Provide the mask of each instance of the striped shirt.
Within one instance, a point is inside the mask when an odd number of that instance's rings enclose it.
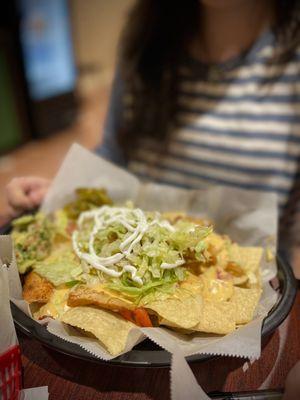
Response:
[[[185,57],[179,68],[179,87],[177,105],[176,125],[167,149],[162,157],[159,143],[149,140],[144,140],[128,164],[129,169],[142,178],[188,188],[202,188],[211,185],[222,185],[277,194],[280,211],[280,240],[285,248],[297,244],[300,231],[300,220],[298,216],[300,209],[300,65],[300,47],[287,62],[269,62],[276,48],[273,33],[269,32],[264,34],[246,54],[223,64],[208,67],[195,60]],[[117,78],[112,94],[110,110],[107,119],[104,143],[100,153],[113,161],[120,163],[124,160],[121,149],[117,146],[116,135],[123,113],[130,113],[130,98],[123,93],[122,84]]]

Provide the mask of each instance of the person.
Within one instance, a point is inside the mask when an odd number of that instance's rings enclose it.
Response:
[[[299,160],[300,154],[300,54],[299,47],[300,27],[299,6],[297,0],[188,0],[184,2],[171,0],[138,0],[133,7],[121,37],[118,60],[109,109],[104,130],[104,140],[97,152],[110,160],[126,167],[144,179],[190,188],[201,188],[213,184],[277,194],[280,215],[279,228],[279,242],[281,247],[290,253],[296,275],[300,278],[299,214],[300,182]],[[13,214],[35,207],[41,202],[51,182],[35,177],[14,178],[7,186],[7,198]]]

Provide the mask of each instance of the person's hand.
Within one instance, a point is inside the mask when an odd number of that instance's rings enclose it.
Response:
[[[40,205],[46,194],[50,185],[51,181],[47,179],[39,177],[29,176],[31,177],[23,177],[13,178],[6,187],[6,191],[7,199],[10,209],[10,213],[13,217],[18,215],[24,211],[32,209]]]

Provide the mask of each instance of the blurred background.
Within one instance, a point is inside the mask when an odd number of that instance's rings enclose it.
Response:
[[[129,9],[134,0],[11,0],[3,3],[0,16],[0,189],[3,194],[0,199],[0,223],[4,221],[7,213],[4,192],[5,185],[13,177],[33,174],[50,178],[54,176],[71,143],[75,141],[91,149],[100,144],[111,84],[114,72],[118,38]]]

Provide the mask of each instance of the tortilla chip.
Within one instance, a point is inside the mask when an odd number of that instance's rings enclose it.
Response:
[[[248,280],[247,283],[247,287],[251,288],[252,287],[261,287],[260,264],[263,253],[263,248],[257,247],[240,247],[236,244],[230,246],[229,252],[230,256],[230,261],[231,261],[241,266],[247,276]]]
[[[234,287],[234,292],[233,296],[229,301],[235,308],[235,320],[237,324],[244,324],[250,322],[253,318],[254,312],[258,304],[262,291],[260,288],[249,288],[251,289],[244,288]]]
[[[214,232],[213,232],[205,238],[205,242],[207,246],[214,255],[215,255],[223,250],[226,246],[228,239],[227,237],[221,235]]]
[[[70,309],[61,316],[61,321],[74,327],[79,328],[88,333],[92,334],[102,343],[109,353],[115,356],[121,353],[125,348],[130,330],[135,327],[135,325],[119,316],[108,311],[91,307],[75,307]]]
[[[23,287],[23,297],[28,303],[32,303],[36,302],[41,303],[46,303],[49,301],[54,289],[54,287],[51,282],[50,282],[36,273],[32,271],[25,277],[25,283]]]
[[[180,283],[180,288],[181,287],[191,292],[202,296],[204,300],[211,301],[215,301],[221,302],[229,300],[233,294],[233,284],[232,280],[227,280],[217,279],[217,273],[216,268],[212,267],[207,269],[202,275],[196,276],[192,274],[188,274],[187,279]]]
[[[106,290],[101,289],[91,288],[80,286],[74,290],[70,292],[67,304],[72,307],[79,306],[84,306],[91,305],[110,310],[116,312],[126,309],[132,310],[136,308],[136,307],[133,303],[129,301],[113,295],[113,294]]]
[[[263,248],[259,247],[241,247],[235,244],[230,247],[229,253],[230,251],[230,260],[235,262],[241,266],[245,271],[250,272],[256,272],[259,268],[259,267],[263,252]]]
[[[228,251],[226,247],[225,247],[217,253],[216,257],[217,261],[216,260],[216,265],[224,269],[228,263],[229,259]]]
[[[233,284],[238,286],[240,285],[247,284],[249,278],[242,267],[234,262],[230,261],[226,266],[225,271],[231,275]]]
[[[185,212],[177,211],[170,212],[172,211],[168,212],[166,212],[162,213],[163,218],[168,220],[169,222],[173,224],[177,222],[177,221],[185,218],[186,217],[186,213]]]
[[[228,302],[215,302],[203,301],[203,309],[201,319],[197,326],[192,329],[195,331],[219,334],[227,334],[235,330],[236,326],[235,321],[235,315],[236,311],[235,304]]]
[[[200,321],[202,312],[202,298],[198,295],[194,295],[187,293],[184,291],[176,290],[174,297],[166,299],[162,301],[156,301],[149,303],[144,307],[147,309],[153,311],[160,317],[160,324],[188,329],[193,327]]]
[[[185,212],[177,211],[170,212],[172,211],[169,212],[165,212],[162,214],[163,218],[167,219],[170,223],[174,224],[180,220],[182,220],[192,222],[198,225],[205,226],[213,225],[211,221],[205,218],[200,218],[195,216],[187,215]]]

